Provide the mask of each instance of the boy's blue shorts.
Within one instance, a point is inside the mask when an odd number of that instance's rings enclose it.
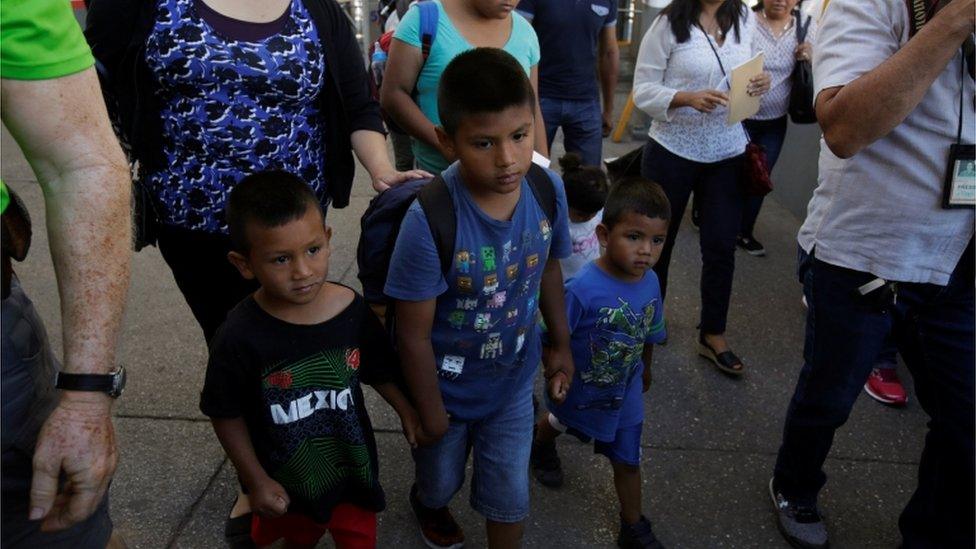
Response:
[[[529,460],[534,419],[530,384],[509,402],[487,417],[474,421],[466,422],[451,420],[445,436],[432,447],[421,447],[413,450],[418,500],[426,507],[437,508],[446,506],[462,487],[465,479],[465,467],[469,453],[473,454],[473,461],[470,497],[471,507],[489,520],[504,523],[514,523],[523,520],[529,514]]]
[[[643,421],[635,425],[618,428],[613,441],[606,442],[594,440],[594,452],[605,456],[612,462],[633,466],[639,466],[642,453],[641,441]],[[593,438],[569,426],[566,432],[576,437],[584,443],[590,442]]]

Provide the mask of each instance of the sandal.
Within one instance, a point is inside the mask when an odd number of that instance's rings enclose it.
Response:
[[[744,372],[744,365],[739,357],[731,351],[726,351],[721,353],[717,353],[705,342],[703,337],[699,337],[699,342],[698,351],[699,355],[709,360],[722,372],[737,377],[742,376]]]

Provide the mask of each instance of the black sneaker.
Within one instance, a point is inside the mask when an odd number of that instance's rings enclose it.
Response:
[[[552,488],[557,488],[562,486],[564,480],[564,476],[561,467],[561,461],[556,450],[554,441],[546,443],[541,442],[533,437],[530,460],[532,471],[536,479],[543,485]]]
[[[690,217],[690,221],[695,231],[700,231],[700,212],[697,207],[693,205]]]
[[[770,479],[769,490],[776,514],[778,528],[785,539],[794,547],[806,549],[824,549],[829,547],[829,542],[826,527],[822,516],[815,506],[803,505],[787,500],[778,490],[775,486],[774,479]]]
[[[751,237],[743,237],[739,236],[737,239],[737,246],[745,251],[750,255],[759,257],[764,255],[765,257],[766,251],[763,245],[755,239]]]
[[[632,525],[627,525],[621,518],[620,529],[617,540],[618,547],[625,549],[664,549],[663,544],[657,539],[652,530],[650,521],[642,515],[637,523]]]
[[[457,523],[446,506],[436,509],[429,508],[422,505],[417,498],[417,487],[415,483],[411,488],[409,500],[414,513],[419,523],[422,537],[425,544],[432,549],[461,549],[464,544],[464,532]]]

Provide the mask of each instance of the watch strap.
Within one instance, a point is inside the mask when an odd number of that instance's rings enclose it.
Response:
[[[59,372],[57,377],[56,388],[68,390],[99,392],[107,392],[111,391],[114,385],[115,374],[76,374]]]

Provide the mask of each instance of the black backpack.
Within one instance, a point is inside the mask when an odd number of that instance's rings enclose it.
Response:
[[[375,309],[384,307],[391,301],[384,292],[390,261],[403,218],[414,199],[418,200],[426,216],[437,249],[442,271],[445,275],[449,272],[453,261],[457,223],[452,197],[444,180],[439,175],[432,179],[412,180],[390,188],[373,198],[361,219],[361,232],[357,250],[358,277],[362,284],[364,298]],[[528,185],[551,225],[555,222],[557,204],[556,193],[552,180],[543,168],[533,163],[526,175]],[[386,310],[385,316],[388,321],[393,310]]]

